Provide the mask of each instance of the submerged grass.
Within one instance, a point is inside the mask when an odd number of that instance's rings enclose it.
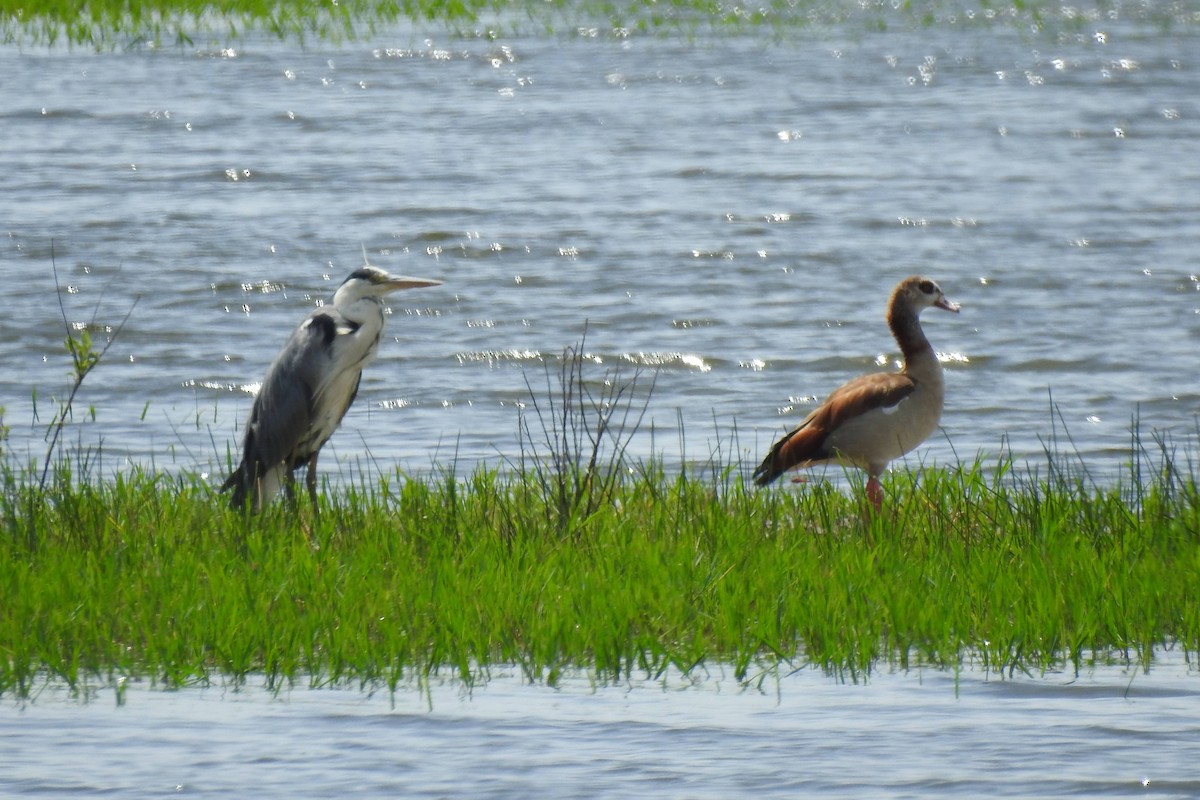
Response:
[[[316,3],[294,0],[198,0],[182,3],[166,0],[93,0],[85,4],[32,0],[0,12],[0,41],[70,45],[109,49],[149,44],[190,46],[197,37],[230,43],[255,32],[293,41],[344,41],[370,36],[403,20],[469,31],[483,25],[493,34],[508,28],[525,27],[537,31],[609,29],[622,35],[639,32],[693,35],[704,30],[718,33],[762,28],[779,33],[808,30],[855,19],[864,30],[881,31],[893,26],[908,27],[1000,25],[1023,31],[1078,31],[1111,13],[1151,20],[1165,29],[1195,23],[1185,5],[1147,4],[1133,9],[1114,0],[1099,0],[1077,7],[1037,0],[1020,0],[1007,4],[963,4],[943,0],[867,3],[838,0],[765,0],[751,4],[724,3],[713,0],[350,0]]]
[[[708,663],[733,664],[739,680],[752,681],[775,670],[814,666],[853,680],[880,668],[926,664],[953,669],[968,663],[1002,674],[1086,665],[1113,657],[1148,666],[1158,648],[1181,648],[1190,658],[1200,645],[1200,494],[1194,477],[1165,455],[1145,484],[1101,488],[1064,478],[1038,479],[1002,463],[892,475],[885,512],[868,516],[856,498],[827,485],[762,492],[642,467],[608,486],[605,501],[564,529],[553,492],[540,492],[538,476],[480,470],[466,478],[386,479],[370,495],[354,489],[326,500],[320,516],[276,507],[257,517],[230,512],[203,481],[134,471],[103,482],[81,480],[61,467],[32,514],[28,494],[41,491],[29,476],[6,470],[0,517],[0,691],[28,698],[50,682],[81,690],[142,679],[167,688],[265,675],[270,685],[349,683],[393,689],[448,673],[468,683],[485,679],[493,665],[517,665],[532,680],[552,682],[565,670],[583,668],[601,682],[692,671]]]

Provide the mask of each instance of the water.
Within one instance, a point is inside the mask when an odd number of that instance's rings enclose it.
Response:
[[[86,382],[67,436],[70,447],[102,448],[104,470],[141,466],[221,477],[265,367],[298,320],[368,254],[388,270],[445,279],[446,286],[397,296],[379,358],[322,462],[335,481],[366,473],[500,462],[518,450],[518,415],[585,327],[595,375],[642,366],[658,373],[648,418],[630,453],[679,463],[716,457],[753,466],[777,433],[841,381],[897,358],[881,317],[890,286],[913,271],[936,277],[964,313],[926,315],[926,328],[949,373],[944,431],[909,463],[949,463],[1008,448],[1034,461],[1055,432],[1097,477],[1117,476],[1128,453],[1130,421],[1186,438],[1200,411],[1195,355],[1200,336],[1200,63],[1193,5],[1179,4],[1172,25],[1103,14],[1037,34],[1015,23],[890,24],[883,33],[856,19],[780,39],[754,32],[688,39],[596,34],[467,37],[404,29],[345,46],[246,41],[230,49],[133,49],[116,53],[0,47],[1,270],[8,305],[0,319],[0,388],[11,459],[41,459],[46,427],[68,381],[51,245],[68,320],[105,336],[140,298],[100,367]],[[536,796],[1183,797],[1198,794],[1195,670],[1166,653],[1147,675],[1116,667],[1028,678],[917,672],[879,675],[858,687],[807,670],[747,691],[718,669],[702,680],[593,688],[574,678],[555,691],[500,674],[470,695],[451,683],[386,697],[362,692],[128,688],[121,708],[108,688],[82,706],[58,687],[0,711],[0,794],[7,796]]]
[[[486,37],[400,29],[359,44],[301,46],[254,39],[223,49],[133,48],[116,54],[9,46],[0,49],[0,124],[10,145],[0,152],[0,262],[9,306],[0,320],[0,389],[12,458],[37,460],[69,372],[51,268],[51,244],[69,322],[91,325],[103,339],[140,297],[119,337],[81,391],[67,443],[101,450],[106,471],[136,464],[221,478],[264,369],[290,331],[363,257],[395,272],[445,279],[447,285],[395,297],[380,357],[322,463],[336,481],[364,471],[424,473],[437,465],[497,464],[518,450],[518,415],[565,347],[586,338],[593,377],[643,367],[658,374],[647,421],[629,452],[677,463],[715,458],[752,468],[775,436],[842,381],[899,357],[881,317],[895,281],[915,271],[937,278],[963,314],[927,313],[926,332],[947,361],[949,398],[942,433],[908,463],[954,463],[1009,447],[1019,460],[1037,461],[1052,436],[1097,476],[1117,477],[1129,455],[1130,423],[1193,440],[1200,398],[1195,355],[1200,335],[1200,117],[1200,34],[1186,3],[1169,23],[1102,14],[1033,33],[1017,22],[943,22],[914,28],[897,18],[881,33],[857,18],[776,39],[764,32],[647,38],[592,31]]]
[[[569,677],[560,689],[525,685],[517,675],[498,674],[471,693],[452,683],[401,691],[394,697],[337,689],[287,691],[277,698],[264,689],[188,689],[169,693],[131,685],[120,708],[106,689],[85,705],[50,689],[30,705],[0,707],[0,793],[7,797],[233,797],[555,797],[727,798],[732,797],[1193,797],[1200,792],[1200,724],[1195,713],[1200,696],[1195,670],[1170,653],[1148,672],[1114,666],[1072,674],[998,678],[971,671],[956,677],[939,672],[878,673],[865,685],[842,684],[811,669],[764,682],[762,691],[744,688],[718,668],[690,683],[677,677],[602,687]]]

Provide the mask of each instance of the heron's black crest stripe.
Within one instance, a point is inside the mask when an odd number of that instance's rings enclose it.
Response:
[[[371,270],[364,268],[360,268],[351,273],[347,278],[346,282],[356,279],[363,280],[374,283],[373,277],[375,273]]]

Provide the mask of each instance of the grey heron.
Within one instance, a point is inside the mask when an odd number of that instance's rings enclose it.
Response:
[[[245,431],[242,462],[223,484],[220,491],[232,490],[232,507],[243,508],[249,498],[256,512],[272,501],[282,486],[291,487],[295,470],[307,466],[306,483],[310,497],[316,509],[317,461],[320,450],[337,428],[356,396],[363,368],[376,356],[384,324],[383,297],[398,290],[442,285],[440,280],[393,275],[366,262],[348,276],[334,294],[332,303],[316,309],[298,326],[269,367],[254,402]]]

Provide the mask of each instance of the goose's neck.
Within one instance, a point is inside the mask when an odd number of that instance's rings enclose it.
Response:
[[[923,331],[918,315],[910,310],[903,308],[891,308],[888,315],[888,324],[904,356],[906,364],[930,357],[936,358],[931,346]]]

